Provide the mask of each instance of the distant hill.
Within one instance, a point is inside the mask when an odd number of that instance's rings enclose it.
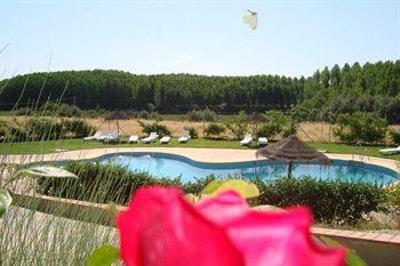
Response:
[[[43,102],[62,98],[63,102],[77,105],[83,109],[103,108],[108,109],[145,109],[151,102],[159,112],[185,112],[194,108],[202,108],[209,107],[217,111],[226,112],[235,112],[240,110],[255,111],[263,111],[267,109],[276,109],[287,110],[294,106],[294,111],[299,112],[313,120],[313,113],[336,112],[341,108],[354,108],[354,102],[362,98],[369,103],[362,103],[367,111],[376,111],[376,107],[366,105],[371,104],[389,104],[395,98],[400,98],[400,60],[361,65],[356,62],[352,65],[346,64],[340,68],[337,64],[331,69],[326,68],[321,71],[317,70],[312,77],[293,78],[282,76],[262,75],[241,77],[207,76],[184,74],[137,75],[126,72],[111,70],[73,71],[67,71],[22,75],[0,81],[0,109],[10,109],[18,102],[18,106],[23,107],[34,102]],[[341,106],[349,100],[350,107]],[[339,110],[344,112],[353,110]]]

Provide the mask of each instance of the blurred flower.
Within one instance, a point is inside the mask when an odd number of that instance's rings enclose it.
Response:
[[[183,194],[176,188],[146,187],[139,190],[135,195],[128,209],[120,214],[117,218],[117,224],[120,235],[120,244],[121,258],[126,265],[141,266],[168,266],[185,265],[208,266],[217,265],[221,266],[228,265],[232,266],[241,265],[251,266],[304,265],[310,266],[315,265],[344,265],[345,250],[341,248],[329,248],[315,241],[310,232],[312,217],[308,208],[300,207],[278,212],[269,212],[252,210],[243,198],[234,192],[225,192],[213,198],[209,198],[194,206],[186,200]]]

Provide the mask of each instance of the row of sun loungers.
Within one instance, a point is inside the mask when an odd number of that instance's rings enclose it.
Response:
[[[117,142],[119,141],[120,136],[118,133],[114,132],[107,132],[109,133],[97,131],[94,135],[90,136],[84,138],[85,141],[95,140],[98,141],[102,141],[106,143]],[[138,143],[139,141],[143,143],[151,143],[156,141],[159,139],[159,135],[155,132],[151,132],[147,137],[140,139],[139,140],[139,136],[135,135],[131,135],[128,139],[128,143]],[[178,138],[178,142],[180,143],[184,143],[188,142],[190,138],[191,138],[189,133],[185,132],[182,136]],[[171,137],[169,136],[163,136],[160,140],[160,144],[167,144],[171,141]]]
[[[89,136],[84,138],[85,141],[93,140],[102,141],[106,143],[118,142],[120,138],[120,134],[117,132],[105,132],[97,131],[93,136]],[[143,143],[151,143],[156,141],[159,139],[159,135],[155,132],[151,132],[148,136],[141,139],[136,135],[131,135],[128,139],[128,143],[138,143],[139,141]],[[249,134],[248,134],[240,141],[240,145],[246,146],[250,145],[253,141],[253,137]],[[178,143],[185,143],[189,141],[191,137],[189,132],[185,132],[182,136],[178,138]],[[264,137],[259,137],[256,143],[260,146],[267,145],[268,143],[268,139]],[[171,140],[171,136],[163,136],[160,140],[160,144],[168,144]]]
[[[249,134],[248,134],[240,141],[240,145],[245,146],[246,146],[250,145],[253,141],[253,137]],[[257,141],[257,145],[262,146],[267,145],[268,143],[268,139],[265,137],[259,137]]]

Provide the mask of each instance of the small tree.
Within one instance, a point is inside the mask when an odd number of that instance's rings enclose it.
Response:
[[[225,127],[217,123],[209,123],[205,129],[204,128],[204,133],[206,137],[218,137],[223,133],[225,132]]]
[[[248,128],[248,122],[246,114],[244,111],[240,111],[238,115],[234,118],[226,122],[225,126],[232,132],[236,139],[242,139],[246,133]]]
[[[277,135],[279,135],[284,138],[297,132],[297,121],[293,120],[291,116],[285,115],[282,111],[269,111],[265,113],[269,121],[263,125],[256,133],[257,137],[263,137],[272,138]]]
[[[149,134],[152,132],[156,132],[161,136],[170,135],[170,131],[166,126],[159,123],[157,121],[149,124],[147,124],[141,121],[138,121],[142,129],[142,132],[148,135]]]
[[[394,130],[392,130],[389,132],[390,136],[390,137],[393,143],[396,144],[400,145],[400,131]]]
[[[385,138],[387,130],[387,120],[377,117],[371,113],[364,113],[359,112],[352,114],[339,114],[336,120],[336,125],[333,134],[337,137],[342,141],[353,143],[375,143],[382,142]]]

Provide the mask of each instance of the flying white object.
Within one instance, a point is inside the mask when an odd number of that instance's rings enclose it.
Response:
[[[257,12],[254,12],[248,9],[247,9],[242,17],[242,21],[246,24],[253,30],[255,30],[257,27]]]

